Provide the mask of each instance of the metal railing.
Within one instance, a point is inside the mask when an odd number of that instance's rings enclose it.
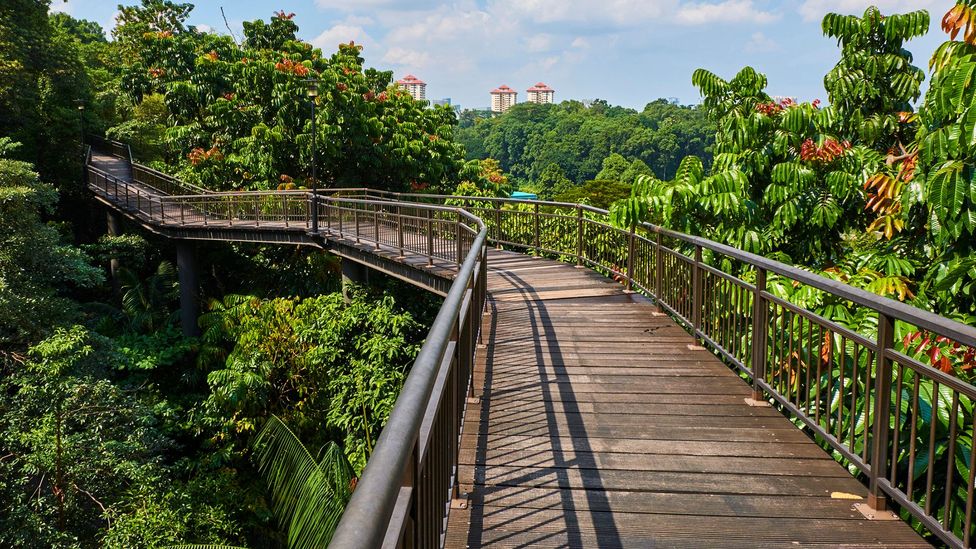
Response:
[[[485,221],[490,242],[551,255],[598,270],[647,295],[752,383],[755,400],[770,400],[789,413],[869,485],[868,506],[883,511],[889,499],[899,505],[904,518],[916,520],[951,547],[972,547],[976,454],[973,450],[976,387],[960,377],[976,365],[976,328],[910,306],[819,275],[699,237],[683,234],[645,223],[629,231],[610,225],[608,211],[579,204],[373,191],[369,195],[391,200],[457,204]],[[815,313],[805,303],[822,303],[832,318]]]
[[[627,231],[610,225],[606,210],[575,204],[346,189],[319,196],[319,227],[323,235],[342,235],[380,247],[460,263],[459,274],[433,326],[332,543],[337,547],[390,545],[439,546],[447,507],[456,490],[457,437],[481,310],[485,299],[485,242],[548,254],[598,270],[649,296],[751,382],[756,400],[771,400],[795,418],[869,485],[869,506],[882,510],[890,498],[901,510],[952,547],[972,547],[976,454],[973,450],[973,423],[976,387],[956,375],[975,361],[976,329],[806,271],[698,237],[644,224]],[[307,230],[309,193],[209,193],[205,195],[163,197],[120,191],[110,175],[91,170],[91,187],[158,223],[207,223],[267,225]]]
[[[472,372],[487,294],[487,230],[481,220],[460,208],[427,204],[395,204],[387,200],[363,198],[366,189],[333,190],[318,199],[319,231],[323,238],[341,238],[389,252],[426,257],[428,266],[438,260],[457,265],[457,274],[402,389],[330,545],[337,547],[354,547],[388,545],[420,547],[441,546],[449,503],[458,496],[457,467],[461,430],[467,398],[472,394]],[[149,191],[143,181],[129,182],[88,164],[87,183],[96,194],[145,223],[161,227],[249,227],[307,231],[310,227],[310,193],[299,191],[281,192],[205,193],[171,196],[157,192],[166,185],[156,184]],[[134,175],[143,168],[133,164]]]

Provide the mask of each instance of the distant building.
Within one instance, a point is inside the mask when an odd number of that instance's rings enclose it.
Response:
[[[431,105],[434,106],[441,105],[445,105],[449,106],[452,104],[451,99],[452,98],[443,98],[441,99],[437,99],[431,100]]]
[[[408,92],[415,100],[426,100],[426,83],[410,73],[402,79],[396,82],[397,85]]]
[[[527,94],[526,101],[529,102],[541,104],[550,104],[554,102],[554,90],[542,82],[539,82],[527,90]]]
[[[491,98],[491,111],[499,113],[505,113],[512,105],[516,104],[517,96],[517,92],[506,85],[503,85],[490,92]]]

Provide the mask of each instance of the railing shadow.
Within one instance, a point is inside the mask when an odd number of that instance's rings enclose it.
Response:
[[[580,430],[571,437],[561,437],[556,414],[579,417],[580,412],[572,386],[568,383],[555,383],[555,395],[546,364],[551,364],[553,376],[567,375],[558,337],[545,328],[552,319],[544,302],[529,283],[515,273],[495,271],[496,275],[509,282],[517,294],[522,296],[529,310],[529,325],[534,341],[541,343],[534,345],[535,362],[539,378],[536,384],[540,387],[552,459],[552,463],[547,467],[540,461],[540,470],[507,479],[504,486],[490,486],[487,477],[478,498],[482,503],[491,492],[501,492],[520,483],[535,483],[544,478],[554,476],[554,488],[559,494],[564,532],[569,547],[587,547],[582,534],[579,515],[587,511],[575,509],[574,492],[584,492],[591,515],[588,522],[599,525],[597,547],[621,547],[623,542],[613,521],[601,521],[592,513],[597,510],[611,508],[598,469],[593,468],[586,487],[572,488],[572,472],[594,464],[586,461],[593,453],[584,425],[569,427]],[[487,454],[489,415],[491,411],[491,392],[482,400],[482,417],[478,442],[477,460],[488,471]],[[469,547],[480,547],[484,540],[485,531],[471,527],[467,541]],[[485,387],[491,387],[494,350],[490,342],[486,365]],[[484,525],[484,508],[479,505],[472,509],[472,525]],[[520,542],[519,547],[528,547],[559,534],[550,530],[545,532],[543,537]],[[497,336],[497,305],[493,301],[492,340]],[[491,536],[491,541],[497,543],[525,532],[511,532],[502,537]],[[541,509],[524,509],[525,515],[516,520],[540,513]],[[533,523],[533,529],[544,525],[551,528],[550,520]],[[562,446],[568,439],[570,448]]]

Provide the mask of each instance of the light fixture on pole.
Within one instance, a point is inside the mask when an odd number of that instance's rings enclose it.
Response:
[[[85,124],[85,106],[83,100],[78,99],[74,101],[76,103],[79,113],[81,133],[81,147],[84,152],[85,140],[85,135],[86,131]]]
[[[318,95],[318,88],[319,80],[310,78],[306,80],[307,88],[307,95],[310,99],[312,111],[311,129],[312,133],[311,177],[312,181],[312,194],[310,207],[311,211],[311,224],[310,229],[313,234],[318,234],[318,212],[317,179],[317,150],[316,139],[317,135],[316,126],[316,99]]]

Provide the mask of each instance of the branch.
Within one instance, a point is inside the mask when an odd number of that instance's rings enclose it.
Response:
[[[236,45],[239,45],[238,40],[236,36],[230,26],[227,20],[226,16],[224,12],[224,9],[221,5],[220,9],[225,25],[229,32]]]
[[[80,492],[86,495],[97,505],[101,508],[103,514],[106,518],[109,528],[111,528],[111,520],[110,515],[107,508],[96,498],[89,492],[81,488],[77,484],[73,483],[72,484],[73,487]]]

